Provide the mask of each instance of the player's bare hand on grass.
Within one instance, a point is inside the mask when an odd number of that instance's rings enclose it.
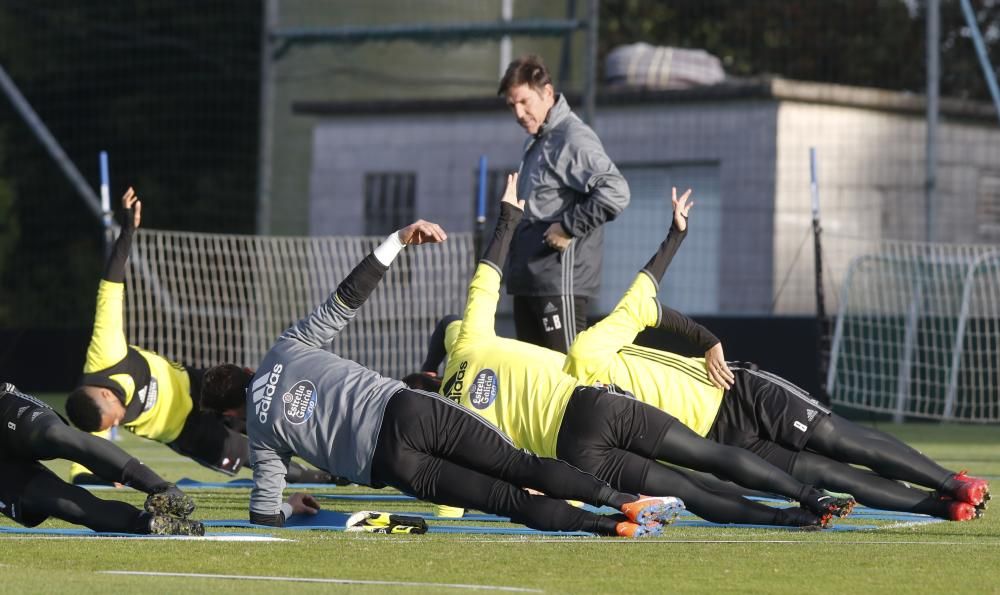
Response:
[[[291,495],[288,499],[288,504],[291,505],[293,514],[307,514],[314,515],[319,512],[320,506],[316,499],[311,495],[299,492]]]
[[[693,202],[688,200],[693,190],[687,189],[679,198],[677,195],[677,187],[672,187],[673,220],[674,225],[678,231],[685,231],[687,226],[687,221],[690,210],[693,206]]]
[[[437,224],[423,220],[419,220],[398,231],[398,238],[406,245],[416,245],[428,243],[440,243],[446,240],[447,236],[443,229]]]
[[[133,188],[129,187],[122,198],[122,205],[125,210],[124,221],[125,225],[133,229],[139,228],[141,219],[141,202],[138,197]]]
[[[729,368],[725,358],[721,342],[719,342],[708,350],[705,354],[706,369],[710,380],[717,388],[726,389],[730,389],[736,377]]]
[[[514,172],[507,175],[507,183],[502,197],[501,202],[509,204],[523,211],[524,201],[517,198],[517,189],[518,173]]]

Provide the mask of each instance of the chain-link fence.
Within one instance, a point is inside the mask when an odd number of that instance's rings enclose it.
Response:
[[[693,228],[664,285],[663,299],[689,313],[707,316],[814,316],[821,295],[828,313],[835,312],[848,264],[864,253],[864,242],[840,240],[850,235],[874,243],[897,240],[986,245],[1000,243],[1000,126],[987,75],[1000,60],[1000,3],[995,0],[682,0],[663,2],[631,0],[350,1],[292,0],[173,2],[134,0],[82,3],[51,0],[9,0],[0,7],[0,64],[90,186],[97,187],[97,151],[110,151],[113,195],[132,183],[145,201],[144,226],[163,229],[303,235],[363,235],[407,217],[433,218],[455,232],[475,230],[480,162],[485,157],[488,217],[505,171],[517,169],[526,137],[495,93],[500,71],[510,58],[533,52],[543,57],[574,110],[583,115],[591,79],[598,82],[593,126],[631,186],[631,206],[606,228],[603,287],[592,314],[604,313],[659,242],[669,221],[669,186],[694,188]],[[0,102],[0,327],[87,326],[100,264],[100,227],[64,173],[8,99]],[[822,292],[816,292],[812,197],[818,197],[823,253]]]

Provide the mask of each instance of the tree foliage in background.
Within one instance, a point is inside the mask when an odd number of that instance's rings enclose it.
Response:
[[[144,224],[154,228],[222,232],[252,232],[256,193],[261,0],[4,0],[0,5],[0,61],[93,187],[97,187],[97,154],[101,149],[111,152],[113,201],[131,183],[144,199]],[[639,42],[705,49],[723,59],[732,76],[779,75],[787,78],[924,92],[924,0],[601,0],[600,58],[616,45]],[[100,225],[4,97],[0,99],[0,327],[84,327],[90,324],[96,283],[101,266]],[[946,96],[989,98],[957,0],[942,0],[942,93]],[[995,64],[1000,62],[1000,1],[973,0]],[[346,10],[343,5],[331,2],[326,10]]]
[[[255,211],[261,3],[242,0],[171,1],[157,0],[108,0],[100,2],[61,0],[5,0],[0,6],[0,61],[92,187],[98,188],[98,151],[110,151],[113,205],[128,184],[135,186],[144,202],[144,224],[155,228],[227,232],[253,232]],[[6,126],[0,165],[0,210],[5,196],[14,196],[10,220],[21,229],[6,266],[0,264],[6,308],[0,309],[0,326],[87,326],[93,314],[94,292],[101,267],[101,226],[4,96],[0,98],[0,119]],[[4,256],[4,240],[0,240],[0,261]]]
[[[652,44],[704,49],[722,59],[728,74],[737,76],[776,75],[793,79],[923,92],[925,88],[925,19],[923,2],[896,0],[714,0],[653,2],[644,0],[602,0],[601,5],[601,56],[620,44],[644,41]],[[988,92],[957,0],[941,0],[942,58],[942,95],[989,100]],[[1000,58],[1000,1],[973,0],[981,28],[989,41],[992,62],[995,66]]]

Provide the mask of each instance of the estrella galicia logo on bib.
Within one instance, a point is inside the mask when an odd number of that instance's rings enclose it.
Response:
[[[301,380],[296,383],[286,392],[282,395],[282,399],[284,410],[284,418],[291,424],[301,424],[308,420],[312,415],[315,409],[317,402],[317,395],[315,386],[310,380]]]
[[[480,410],[488,408],[494,401],[497,395],[498,390],[496,373],[490,369],[483,369],[477,375],[471,384],[469,391],[470,402],[475,408]]]

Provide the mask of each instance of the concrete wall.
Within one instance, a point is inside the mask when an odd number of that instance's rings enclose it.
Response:
[[[669,184],[696,186],[692,232],[674,264],[670,281],[661,297],[684,305],[687,311],[707,315],[803,315],[815,312],[808,148],[818,149],[827,311],[836,312],[838,284],[853,256],[873,250],[878,239],[925,240],[924,158],[925,129],[920,114],[789,100],[732,100],[600,106],[595,127],[609,155],[623,170],[664,171],[663,201],[668,201]],[[516,168],[525,136],[498,100],[497,111],[328,117],[317,122],[313,135],[308,214],[310,234],[357,234],[364,230],[362,192],[364,172],[411,171],[417,174],[417,215],[442,222],[450,230],[472,230],[474,175],[479,154],[488,155],[491,169]],[[981,121],[942,120],[934,235],[939,242],[997,242],[1000,238],[980,203],[989,178],[1000,178],[1000,130]],[[665,221],[638,220],[628,212],[609,225],[604,294],[593,314],[605,314],[662,237]],[[694,184],[683,176],[697,171]]]
[[[846,106],[782,102],[778,113],[774,240],[775,292],[784,281],[784,288],[775,310],[778,314],[797,314],[815,311],[813,241],[801,242],[811,229],[808,147],[817,147],[819,182],[827,305],[837,305],[836,285],[852,259],[859,254],[874,249],[874,243],[881,239],[927,241],[925,185],[925,127],[922,115],[887,112]],[[965,243],[994,242],[1000,239],[980,231],[977,218],[980,179],[1000,172],[1000,130],[975,122],[943,119],[940,125],[938,176],[933,232],[935,241]]]

